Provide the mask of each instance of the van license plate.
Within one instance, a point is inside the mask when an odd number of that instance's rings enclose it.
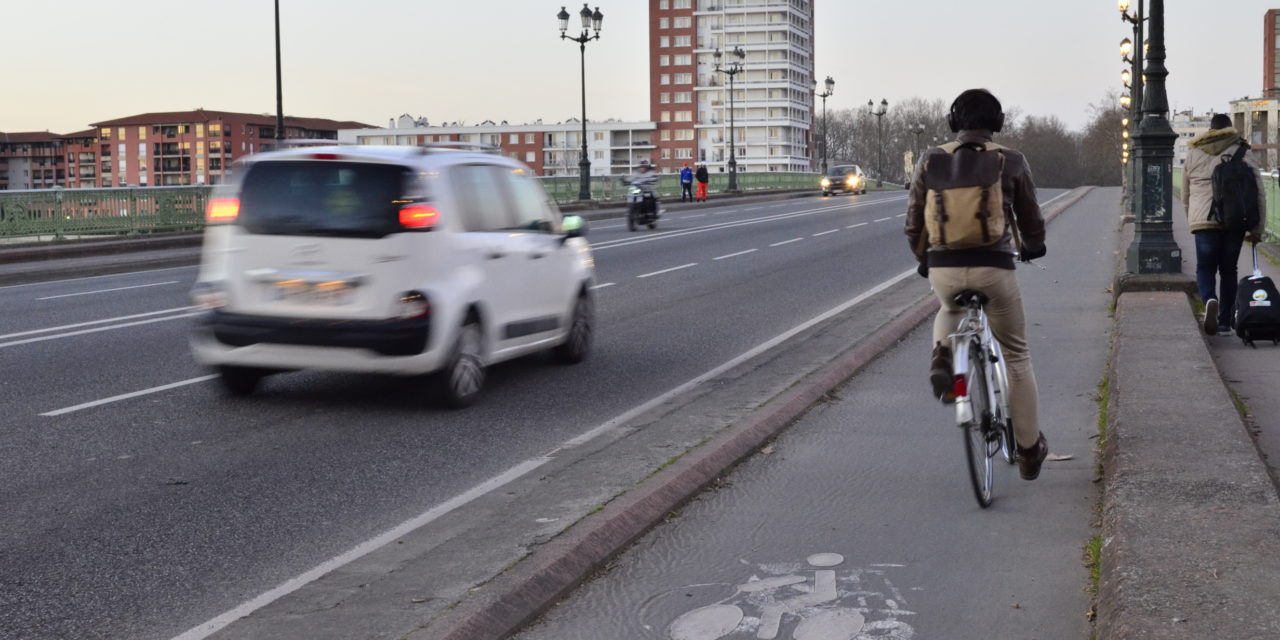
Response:
[[[344,306],[352,304],[354,300],[355,288],[344,282],[338,281],[332,282],[314,283],[293,281],[275,282],[271,288],[272,301],[291,304],[327,306]]]

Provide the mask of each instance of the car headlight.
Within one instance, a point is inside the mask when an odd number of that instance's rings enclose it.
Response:
[[[820,183],[822,187],[829,187],[831,183],[829,179],[824,177],[825,178],[822,178]]]

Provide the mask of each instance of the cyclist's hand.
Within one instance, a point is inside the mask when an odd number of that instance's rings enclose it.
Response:
[[[1019,259],[1024,262],[1028,262],[1032,260],[1039,259],[1047,254],[1047,246],[1041,243],[1038,247],[1031,247],[1024,245],[1020,253]]]
[[[929,270],[928,264],[924,262],[919,262],[916,270],[919,275],[924,278],[928,278],[928,274]]]

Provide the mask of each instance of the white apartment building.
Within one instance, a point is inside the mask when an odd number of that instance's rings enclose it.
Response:
[[[384,129],[347,129],[338,131],[338,141],[345,144],[404,145],[414,146],[432,143],[457,142],[490,145],[500,148],[502,153],[525,163],[540,176],[578,176],[581,150],[582,123],[577,119],[551,124],[539,122],[514,125],[489,121],[475,125],[456,124],[428,125],[425,120],[403,116]],[[652,160],[655,149],[656,125],[651,122],[588,121],[587,126],[587,145],[592,175],[616,175],[630,173],[642,158]]]

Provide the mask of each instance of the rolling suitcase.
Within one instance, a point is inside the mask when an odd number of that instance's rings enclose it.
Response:
[[[1251,275],[1240,280],[1236,298],[1233,327],[1243,343],[1256,348],[1255,340],[1270,340],[1280,345],[1280,294],[1271,278],[1263,275],[1258,267],[1257,245],[1253,244],[1254,271]]]

